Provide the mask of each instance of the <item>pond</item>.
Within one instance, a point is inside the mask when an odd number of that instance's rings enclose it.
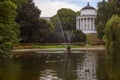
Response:
[[[109,61],[109,58],[108,60],[104,51],[96,51],[98,52],[87,51],[89,52],[68,54],[62,53],[29,53],[24,53],[24,55],[17,55],[13,56],[13,55],[4,56],[0,57],[0,80],[113,80],[113,78],[112,73],[116,74],[115,75],[116,78],[114,80],[120,80],[119,76],[120,74],[120,67],[116,63],[112,64],[116,66],[116,69],[109,67],[111,64]],[[116,72],[117,70],[117,73],[114,73],[114,70]]]

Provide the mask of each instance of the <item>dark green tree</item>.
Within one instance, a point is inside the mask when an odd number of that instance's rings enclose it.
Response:
[[[32,0],[29,0],[21,6],[18,11],[18,16],[16,20],[20,25],[21,37],[22,38],[21,42],[30,43],[46,42],[48,42],[47,39],[48,41],[48,36],[50,32],[51,26],[52,25],[48,22],[42,19],[40,19],[40,15],[41,11],[37,8]]]
[[[5,52],[6,52],[12,49],[13,47],[19,40],[18,36],[19,32],[18,24],[15,22],[16,15],[17,15],[16,11],[17,7],[16,4],[15,4],[9,0],[3,0],[1,1],[0,2],[0,51]]]
[[[73,34],[73,37],[72,38],[73,42],[86,42],[86,35],[80,30],[75,30]]]
[[[108,20],[109,15],[108,12],[109,14],[108,7],[108,3],[104,0],[103,1],[98,3],[98,7],[96,20],[95,25],[96,23],[97,30],[97,34],[98,38],[102,39],[102,38],[104,34],[104,29],[106,25],[106,23]]]
[[[97,34],[100,39],[102,39],[104,35],[104,30],[107,22],[112,16],[113,15],[119,15],[120,17],[120,4],[119,0],[109,0],[107,1],[103,0],[103,1],[98,3],[98,7],[96,20],[95,24],[96,24],[98,34],[97,32]]]

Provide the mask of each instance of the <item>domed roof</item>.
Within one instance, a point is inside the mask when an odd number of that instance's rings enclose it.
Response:
[[[88,2],[87,6],[84,7],[80,10],[91,9],[97,10],[95,8],[89,5],[89,4]]]

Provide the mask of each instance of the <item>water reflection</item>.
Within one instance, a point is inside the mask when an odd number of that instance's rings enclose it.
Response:
[[[96,64],[97,60],[97,57],[95,53],[89,53],[85,55],[83,60],[82,63],[78,61],[77,64],[77,79],[80,80],[97,80],[96,77],[96,70],[97,62]]]
[[[119,54],[120,51],[118,50],[114,50],[116,51],[113,51],[112,55],[114,56],[106,55],[109,53],[103,53],[106,54],[103,59],[102,55],[101,57],[100,55],[98,60],[97,64],[98,62],[97,72],[97,76],[98,80],[120,80],[120,52]]]
[[[110,57],[107,56],[107,61],[108,69],[108,74],[109,80],[120,80],[120,49],[118,48],[116,48],[111,51],[113,51],[112,56],[108,56]]]
[[[3,58],[0,58],[0,80],[120,80],[120,76],[119,78],[120,72],[120,62],[119,64],[120,59],[118,58],[120,57],[117,53],[117,58],[111,58],[104,54],[106,53],[103,52],[91,52],[87,53],[83,53],[67,54],[37,54],[33,53],[29,55],[23,55],[16,57],[12,57],[8,56]]]
[[[3,58],[2,56],[0,59],[0,80],[19,80],[20,75],[21,67],[20,63],[15,60],[14,59],[9,57],[10,56],[6,56]]]

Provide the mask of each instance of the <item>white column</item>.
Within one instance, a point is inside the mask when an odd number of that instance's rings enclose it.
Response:
[[[80,23],[81,23],[79,18],[79,29],[81,29]]]
[[[80,20],[80,30],[82,29],[81,22],[82,24],[81,19],[81,17]]]
[[[85,20],[84,27],[86,31],[86,18],[83,20]]]
[[[82,29],[80,30],[83,30],[83,19],[81,17],[81,25]]]
[[[93,28],[95,31],[95,25],[94,27],[95,19],[93,17]]]
[[[88,29],[88,25],[87,18],[86,19],[86,31]]]
[[[80,20],[76,19],[76,29],[79,29],[79,21]]]
[[[83,30],[85,30],[84,21],[84,17],[83,20]]]
[[[87,30],[87,18],[85,18],[85,30]]]
[[[93,27],[95,31],[95,18],[93,18]]]
[[[88,24],[87,22],[88,26],[88,31],[89,29],[89,17],[88,20]]]
[[[88,30],[88,18],[86,18],[86,30]]]
[[[80,30],[82,30],[81,22],[82,24],[81,19],[80,17],[80,19]]]
[[[91,31],[91,17],[90,20],[89,25]]]

